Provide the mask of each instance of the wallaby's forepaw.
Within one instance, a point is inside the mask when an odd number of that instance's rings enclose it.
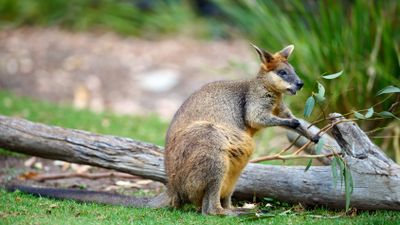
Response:
[[[318,143],[321,137],[318,135],[314,135],[311,139],[312,142],[317,143]]]
[[[293,119],[290,121],[290,125],[289,125],[291,128],[295,129],[301,125],[300,121],[296,119]]]

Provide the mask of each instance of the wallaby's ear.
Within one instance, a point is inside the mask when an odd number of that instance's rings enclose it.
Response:
[[[288,59],[294,49],[294,45],[290,45],[284,48],[280,51],[279,50],[279,54],[286,58],[287,59]]]
[[[263,49],[260,48],[253,44],[251,44],[255,49],[259,55],[260,59],[263,62],[261,63],[266,63],[270,62],[273,57],[272,54],[269,53]]]

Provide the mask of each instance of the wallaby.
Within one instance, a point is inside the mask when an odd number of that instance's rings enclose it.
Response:
[[[174,116],[167,133],[165,153],[165,167],[168,178],[167,191],[152,199],[146,198],[141,199],[117,195],[113,195],[96,192],[39,188],[17,186],[9,187],[9,190],[21,189],[21,191],[49,197],[75,199],[81,201],[86,201],[142,207],[140,206],[160,207],[169,206],[178,208],[187,203],[192,203],[200,208],[203,215],[238,215],[244,211],[239,208],[233,208],[231,204],[231,196],[238,178],[249,160],[255,148],[253,135],[262,128],[274,126],[281,126],[292,129],[315,142],[319,140],[319,136],[312,136],[292,114],[283,102],[283,94],[289,94],[293,95],[302,88],[303,83],[287,60],[295,47],[291,44],[273,55],[253,44],[261,60],[261,67],[255,78],[247,80],[229,81],[220,81],[207,84],[190,96],[179,109]]]

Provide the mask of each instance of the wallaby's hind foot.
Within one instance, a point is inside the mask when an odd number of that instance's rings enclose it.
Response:
[[[155,197],[149,200],[149,202],[147,204],[148,207],[155,208],[161,208],[166,207],[170,205],[170,201],[171,201],[167,193],[165,192],[163,192],[161,193]]]
[[[221,200],[220,197],[220,189],[221,185],[220,182],[216,181],[209,186],[204,195],[202,205],[202,214],[204,215],[208,215],[231,216],[237,216],[250,213],[250,209],[239,208],[235,208],[231,205],[230,196],[226,198]]]
[[[203,209],[202,214],[205,215],[210,215],[227,216],[237,216],[253,214],[255,210],[251,209],[239,208],[225,209],[221,207],[222,208],[218,208],[206,210],[204,211]]]
[[[231,199],[231,195],[228,196],[228,197],[221,199],[221,204],[224,209],[231,209],[235,207],[232,206]]]

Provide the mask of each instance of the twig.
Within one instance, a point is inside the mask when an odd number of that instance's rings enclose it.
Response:
[[[373,133],[374,133],[381,130],[387,129],[390,127],[380,127],[367,131],[364,132],[367,134],[367,135]]]
[[[383,138],[381,139],[386,138],[400,138],[400,136],[396,135],[388,135],[386,136],[372,136],[369,138]]]
[[[278,154],[279,155],[284,153],[294,146],[296,142],[300,139],[301,135],[298,135],[296,139],[286,148],[280,151]]]
[[[277,160],[281,160],[300,159],[304,159],[302,158],[311,159],[316,158],[331,157],[338,154],[342,154],[340,153],[329,153],[331,154],[326,154],[312,155],[308,154],[304,155],[297,155],[293,154],[287,155],[282,155],[276,154],[274,155],[261,157],[250,161],[250,162],[255,163],[264,161]]]
[[[319,135],[325,133],[329,130],[335,125],[343,121],[338,121],[332,124],[329,124],[323,128],[318,131],[316,135]],[[312,142],[310,139],[307,143],[293,153],[296,155],[297,155],[311,144]]]

